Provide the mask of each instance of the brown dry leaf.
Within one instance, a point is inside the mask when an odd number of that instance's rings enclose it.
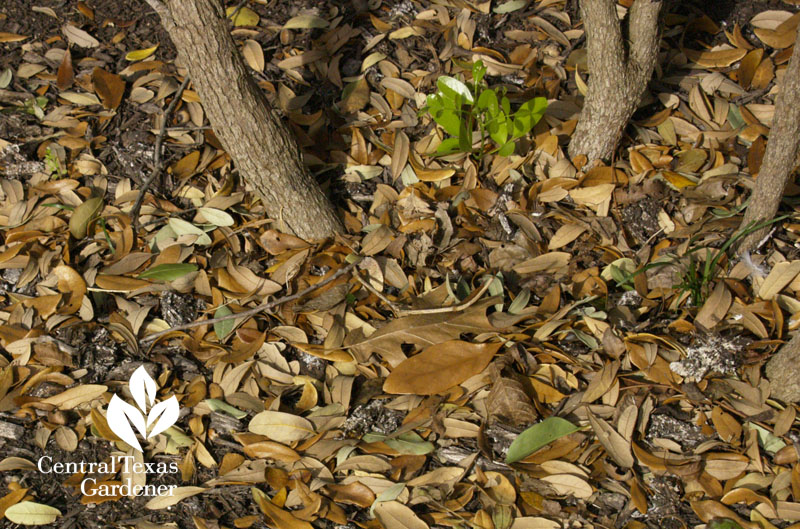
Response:
[[[770,300],[774,299],[780,292],[800,274],[800,260],[788,262],[786,261],[776,264],[764,280],[759,289],[758,295],[761,299]]]
[[[101,43],[85,31],[67,23],[62,29],[69,42],[78,46],[86,48],[91,48],[98,47]]]
[[[290,443],[308,438],[314,435],[314,427],[312,423],[305,418],[287,413],[267,410],[259,413],[252,418],[249,424],[248,428],[251,432],[265,436],[275,441],[283,443]]]
[[[407,163],[409,154],[410,144],[408,136],[402,131],[398,131],[395,136],[394,149],[392,156],[391,170],[393,179],[397,180],[400,176]]]
[[[616,380],[616,375],[620,366],[620,362],[617,360],[604,364],[600,371],[595,372],[580,402],[590,403],[595,401],[609,391]]]
[[[362,109],[368,104],[370,96],[370,90],[366,78],[362,77],[361,78],[347,86],[345,89],[345,96],[342,103],[342,111],[346,113],[351,113]]]
[[[691,507],[697,515],[702,521],[707,522],[714,518],[729,518],[739,524],[743,529],[760,529],[759,525],[755,523],[747,521],[743,519],[733,511],[717,501],[711,500],[705,500],[703,501],[694,501],[690,502]]]
[[[571,474],[555,474],[541,478],[554,488],[559,494],[567,496],[573,496],[579,499],[587,499],[591,497],[594,492],[590,484],[584,479],[578,476]]]
[[[423,521],[408,507],[396,501],[380,502],[374,510],[376,516],[380,522],[384,529],[429,529],[429,526]]]
[[[635,462],[631,451],[630,443],[609,424],[604,420],[596,418],[591,412],[587,410],[587,416],[592,427],[600,442],[614,461],[622,468],[631,468]]]
[[[740,60],[747,54],[747,50],[743,49],[731,49],[712,51],[700,51],[688,49],[684,49],[683,51],[689,60],[701,67],[718,68],[727,67]]]
[[[443,392],[450,388],[459,384],[484,370],[502,345],[498,343],[475,344],[458,340],[451,340],[427,348],[396,366],[384,382],[383,389],[386,393],[399,394],[431,395]]]
[[[56,82],[57,86],[60,90],[65,90],[72,85],[74,78],[74,72],[72,64],[71,54],[68,47],[65,51],[57,72],[57,78]]]
[[[66,314],[75,314],[81,307],[83,298],[87,291],[87,286],[82,276],[69,266],[62,265],[55,268],[53,271],[58,279],[58,287],[59,291],[69,295],[66,305],[62,308],[62,312]]]
[[[92,73],[92,82],[96,93],[102,102],[104,107],[108,109],[116,109],[121,103],[124,93],[126,85],[125,81],[118,75],[107,72],[100,68],[95,68]]]
[[[577,224],[566,224],[559,228],[550,240],[548,244],[548,250],[556,250],[565,246],[566,246],[572,242],[588,229],[586,226]]]
[[[510,377],[497,376],[487,398],[487,408],[491,418],[498,418],[515,426],[522,427],[535,423],[537,414],[528,396],[525,392],[522,383]]]
[[[425,347],[459,337],[463,333],[476,333],[496,330],[486,316],[486,309],[498,301],[494,298],[490,298],[474,304],[466,310],[455,312],[408,316],[394,320],[369,336],[349,345],[348,349],[361,361],[365,361],[374,353],[383,358],[394,367],[406,358],[401,347],[404,343]]]
[[[205,487],[189,486],[184,486],[182,487],[177,487],[173,489],[169,489],[168,493],[154,497],[145,504],[145,508],[152,510],[164,509],[176,504],[182,500],[209,490]]]
[[[256,71],[263,72],[265,65],[265,60],[263,50],[258,42],[251,39],[245,41],[242,50],[242,54],[246,61],[249,67]]]
[[[74,387],[56,395],[42,400],[41,403],[52,405],[61,410],[67,410],[72,409],[84,403],[86,403],[99,397],[109,389],[104,385],[85,384]]]
[[[777,49],[782,49],[789,48],[795,42],[797,29],[800,22],[800,12],[788,18],[773,29],[767,28],[754,28],[755,35],[765,44],[770,47]]]
[[[560,523],[543,517],[519,517],[514,519],[510,529],[558,529],[562,527]]]
[[[732,295],[723,282],[719,281],[703,306],[698,313],[695,319],[695,323],[702,326],[707,329],[711,329],[725,317],[732,303]]]
[[[563,252],[550,252],[525,261],[514,266],[514,271],[520,274],[528,274],[545,272],[556,273],[564,273],[572,257],[571,253]]]
[[[764,54],[764,50],[760,48],[749,51],[742,60],[739,66],[739,83],[744,89],[749,90],[757,69],[761,62]]]
[[[274,529],[314,529],[311,524],[296,517],[291,513],[277,506],[259,489],[253,487],[251,491],[259,507],[267,518],[267,525]]]
[[[0,499],[0,520],[5,516],[5,511],[11,506],[20,502],[27,494],[29,489],[25,488],[20,488],[10,492],[1,498]]]

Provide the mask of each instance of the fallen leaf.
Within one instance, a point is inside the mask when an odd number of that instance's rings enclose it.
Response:
[[[29,501],[24,501],[11,506],[5,512],[5,517],[11,522],[23,525],[44,525],[52,523],[61,515],[60,511],[53,507]]]
[[[458,340],[450,340],[427,348],[396,366],[384,382],[383,388],[387,393],[402,394],[432,395],[443,392],[484,370],[502,345],[498,343],[475,344]]]
[[[315,434],[313,424],[305,418],[287,413],[267,410],[259,413],[253,417],[250,422],[248,428],[251,432],[265,436],[275,441],[283,443],[290,443],[309,438]]]

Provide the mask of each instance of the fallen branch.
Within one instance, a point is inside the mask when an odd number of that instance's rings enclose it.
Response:
[[[263,303],[253,308],[237,313],[205,320],[199,320],[187,324],[179,325],[163,331],[144,337],[140,342],[144,344],[156,341],[160,338],[174,332],[186,330],[202,326],[215,324],[220,322],[242,318],[244,320],[250,317],[290,301],[301,298],[319,288],[352,271],[361,259],[349,264],[337,271],[329,277],[294,294],[290,295],[268,302]]]
[[[385,303],[387,304],[396,317],[400,317],[418,315],[425,315],[455,312],[465,310],[474,304],[488,289],[492,281],[491,279],[485,282],[485,284],[461,303],[444,307],[438,307],[422,309],[405,309],[399,306],[390,300],[383,294],[373,287],[357,272],[353,275],[359,283]]]
[[[139,226],[139,213],[144,200],[145,194],[152,183],[161,172],[163,168],[162,151],[162,146],[170,116],[177,106],[191,78],[187,74],[164,113],[164,118],[159,133],[156,138],[154,149],[153,166],[152,170],[150,174],[140,187],[139,193],[130,214],[135,231]]]

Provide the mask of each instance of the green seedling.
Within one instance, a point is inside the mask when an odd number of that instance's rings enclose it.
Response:
[[[24,111],[35,116],[39,119],[43,119],[45,115],[43,110],[46,108],[48,101],[46,97],[39,96],[39,97],[27,99],[24,103],[23,107]]]
[[[480,59],[472,65],[472,82],[467,82],[448,76],[440,76],[437,81],[437,92],[427,97],[426,106],[421,110],[429,112],[433,119],[450,137],[443,140],[436,151],[436,155],[446,155],[458,152],[467,152],[480,160],[487,154],[497,154],[503,156],[508,156],[513,153],[517,141],[529,133],[543,115],[547,105],[546,99],[542,97],[532,99],[522,104],[516,111],[512,112],[510,99],[505,95],[504,90],[490,89],[484,80],[487,69]]]
[[[60,179],[67,176],[67,171],[60,162],[59,157],[55,150],[48,147],[45,154],[45,169],[50,175],[50,179]]]
[[[721,263],[722,258],[726,256],[729,249],[750,234],[775,223],[790,217],[790,215],[784,215],[770,220],[759,222],[752,222],[742,229],[735,232],[719,249],[715,250],[698,246],[690,247],[684,256],[688,256],[688,264],[683,264],[678,257],[672,256],[665,260],[654,262],[646,265],[631,273],[624,271],[617,277],[613,277],[618,284],[624,288],[633,284],[633,280],[635,276],[648,270],[660,266],[677,265],[683,268],[681,280],[675,287],[682,293],[688,293],[694,306],[701,306],[706,300],[723,267]],[[702,250],[706,252],[705,259],[701,261],[696,254]]]

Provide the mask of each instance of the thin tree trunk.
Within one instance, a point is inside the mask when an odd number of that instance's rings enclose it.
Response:
[[[780,85],[780,90],[776,99],[773,123],[762,162],[740,229],[774,218],[778,210],[784,190],[797,164],[797,160],[800,153],[800,80],[800,32],[799,30],[793,53]],[[771,227],[767,226],[745,237],[737,249],[740,254],[752,250],[767,234]]]
[[[784,344],[774,356],[767,362],[765,372],[770,383],[771,391],[770,396],[788,403],[800,401],[800,334],[796,334],[788,343]]]
[[[230,154],[242,177],[252,185],[261,196],[270,215],[282,222],[296,235],[305,239],[325,238],[343,230],[343,226],[332,205],[303,164],[300,151],[294,139],[271,110],[266,98],[250,76],[229,32],[221,3],[217,0],[146,0],[159,14],[174,43],[200,97],[211,124],[224,149]]]
[[[638,105],[654,69],[658,50],[659,34],[659,17],[662,4],[661,0],[635,0],[627,15],[627,32],[623,32],[623,23],[618,19],[615,0],[581,0],[581,10],[587,41],[587,56],[590,75],[588,90],[579,121],[568,148],[571,158],[584,153],[589,161],[611,158],[626,126]]]

